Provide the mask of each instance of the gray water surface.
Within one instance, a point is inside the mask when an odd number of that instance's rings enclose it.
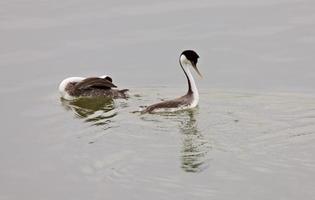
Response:
[[[28,0],[0,1],[0,111],[0,199],[210,199],[314,199],[315,159],[315,92],[314,88],[315,40],[315,2],[310,0],[259,0],[167,1],[102,1],[66,0],[61,2]],[[179,112],[150,115],[140,115],[137,111],[143,106],[182,95],[186,92],[186,81],[178,63],[179,53],[185,49],[195,49],[200,56],[199,68],[205,79],[196,79],[200,92],[199,108]],[[98,76],[110,74],[119,88],[130,88],[130,98],[126,100],[94,99],[82,99],[70,102],[59,99],[57,88],[62,79],[69,76]]]

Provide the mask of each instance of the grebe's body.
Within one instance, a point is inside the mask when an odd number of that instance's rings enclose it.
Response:
[[[197,106],[199,101],[199,93],[194,79],[191,73],[190,69],[191,67],[195,69],[197,73],[201,76],[201,75],[196,65],[198,61],[199,55],[195,52],[191,50],[185,50],[180,56],[180,60],[179,58],[180,65],[183,70],[188,82],[188,90],[186,94],[185,95],[175,99],[171,100],[165,101],[151,105],[145,108],[142,112],[143,113],[167,112],[172,112],[180,110],[193,108]]]
[[[59,87],[59,91],[61,95],[61,97],[67,100],[72,100],[81,97],[100,97],[100,96],[112,98],[127,98],[127,94],[125,93],[129,90],[127,89],[122,90],[114,89],[112,89],[117,87],[112,83],[112,79],[108,76],[103,76],[99,77],[91,77],[87,78],[79,77],[70,77],[65,79],[60,83]]]

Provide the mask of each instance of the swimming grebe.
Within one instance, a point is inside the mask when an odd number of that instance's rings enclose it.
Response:
[[[67,100],[72,100],[81,97],[100,97],[100,96],[112,98],[127,98],[127,94],[125,93],[129,90],[127,89],[120,90],[116,89],[111,89],[118,87],[112,83],[112,78],[108,76],[101,76],[99,77],[91,77],[87,78],[81,77],[70,77],[65,79],[60,83],[59,87],[59,91],[61,95],[61,97]]]
[[[167,112],[171,112],[180,110],[185,109],[193,108],[197,106],[199,101],[199,94],[193,77],[190,71],[191,67],[196,70],[197,73],[202,77],[202,76],[197,67],[197,64],[199,56],[195,51],[191,50],[184,50],[180,56],[179,61],[180,65],[183,70],[188,82],[188,91],[185,95],[175,99],[171,100],[165,101],[151,105],[145,108],[141,113]]]

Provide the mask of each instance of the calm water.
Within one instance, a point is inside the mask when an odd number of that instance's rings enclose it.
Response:
[[[0,199],[195,199],[314,199],[315,159],[315,89],[315,56],[315,2],[308,0],[289,0],[273,1],[243,0],[236,2],[231,0],[195,1],[135,1],[131,2],[115,1],[81,1],[67,0],[59,3],[33,0],[19,1],[15,0],[0,2],[0,95],[1,99],[0,166]],[[188,48],[195,49],[200,55],[200,69],[205,79],[197,80],[201,98],[199,107],[193,110],[166,114],[142,115],[136,112],[142,106],[184,94],[186,86],[185,78],[178,65],[178,57],[181,51]],[[67,76],[103,75],[111,74],[117,86],[129,88],[131,97],[127,100],[85,99],[70,102],[60,100],[57,88],[60,81]]]

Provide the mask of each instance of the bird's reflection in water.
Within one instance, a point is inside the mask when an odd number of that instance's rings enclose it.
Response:
[[[97,97],[95,98],[82,98],[70,101],[62,99],[61,100],[62,104],[65,108],[67,110],[72,110],[77,117],[84,119],[85,122],[88,122],[94,125],[98,126],[107,125],[111,122],[111,118],[113,118],[118,113],[114,112],[115,105],[114,107],[114,102],[112,99],[108,98],[101,97]]]
[[[200,172],[207,168],[209,161],[207,157],[207,154],[210,148],[209,143],[198,129],[197,125],[197,121],[195,118],[196,110],[188,110],[183,113],[185,115],[181,122],[180,127],[180,131],[182,134],[183,139],[183,143],[181,153],[181,168],[187,172]]]

